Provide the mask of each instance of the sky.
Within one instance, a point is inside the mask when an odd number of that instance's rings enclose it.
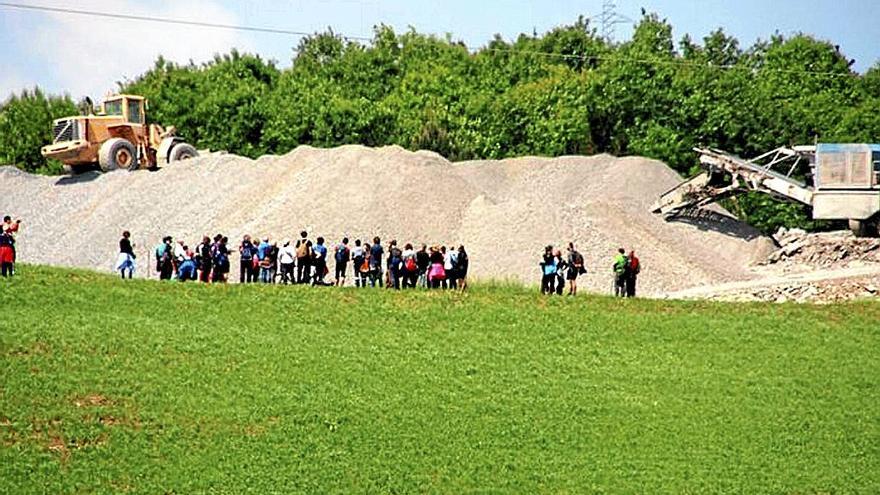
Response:
[[[280,67],[289,67],[298,36],[155,23],[146,21],[114,19],[24,10],[0,4],[0,102],[21,89],[38,86],[51,93],[66,93],[77,99],[87,94],[96,100],[116,88],[116,82],[131,79],[150,68],[158,55],[177,62],[203,62],[234,48],[276,61]],[[545,32],[556,26],[574,22],[579,15],[599,16],[604,0],[166,0],[80,0],[76,2],[49,0],[21,0],[15,3],[270,28],[304,32],[324,31],[329,27],[339,34],[371,38],[373,25],[388,24],[400,32],[411,26],[419,32],[451,36],[475,48],[484,45],[496,34],[512,40],[520,33]],[[778,32],[785,35],[802,32],[834,42],[848,58],[855,59],[854,69],[863,72],[880,60],[880,0],[616,0],[617,14],[638,21],[642,7],[670,21],[677,41],[686,33],[698,40],[718,27],[738,38],[743,48]],[[615,25],[615,40],[624,42],[632,34],[632,23]]]

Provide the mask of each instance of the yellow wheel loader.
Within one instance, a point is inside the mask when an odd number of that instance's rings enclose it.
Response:
[[[147,102],[145,97],[121,94],[109,97],[104,101],[97,115],[92,114],[58,119],[54,120],[53,143],[41,148],[41,155],[61,161],[67,173],[75,173],[98,165],[104,172],[120,169],[133,170],[158,167],[176,161],[197,157],[198,153],[194,147],[175,135],[175,128],[146,123]]]

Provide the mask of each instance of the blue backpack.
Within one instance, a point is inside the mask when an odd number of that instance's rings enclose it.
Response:
[[[335,256],[336,262],[340,263],[348,260],[349,249],[345,245],[341,244],[337,248]]]

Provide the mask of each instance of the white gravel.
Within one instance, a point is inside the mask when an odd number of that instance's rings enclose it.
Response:
[[[766,257],[773,248],[772,240],[718,210],[691,223],[668,223],[648,211],[652,202],[681,178],[662,162],[635,157],[617,158],[605,155],[589,157],[531,158],[451,163],[433,152],[410,152],[396,146],[374,149],[355,145],[323,150],[304,146],[285,155],[251,160],[231,155],[212,155],[153,171],[90,173],[75,177],[46,177],[27,174],[11,167],[0,167],[0,213],[23,219],[18,245],[20,261],[112,271],[121,230],[131,230],[138,255],[138,276],[155,276],[148,252],[164,234],[181,237],[194,247],[202,235],[223,232],[234,246],[244,233],[276,239],[295,238],[303,228],[313,237],[323,235],[332,247],[344,234],[352,238],[395,238],[402,242],[465,244],[471,257],[471,278],[510,279],[536,285],[539,275],[538,264],[543,245],[574,241],[585,257],[590,273],[582,279],[581,286],[596,291],[610,291],[610,263],[617,246],[635,249],[644,267],[640,282],[644,295],[752,278],[751,264]],[[237,279],[236,259],[230,279]]]

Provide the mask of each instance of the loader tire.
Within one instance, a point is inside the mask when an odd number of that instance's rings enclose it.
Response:
[[[122,138],[111,138],[102,144],[99,150],[99,164],[102,171],[109,172],[117,169],[134,170],[138,169],[138,163],[135,146],[127,140]]]
[[[187,143],[178,143],[172,147],[171,152],[170,150],[168,161],[169,163],[194,158],[199,156],[198,151],[191,145]]]

